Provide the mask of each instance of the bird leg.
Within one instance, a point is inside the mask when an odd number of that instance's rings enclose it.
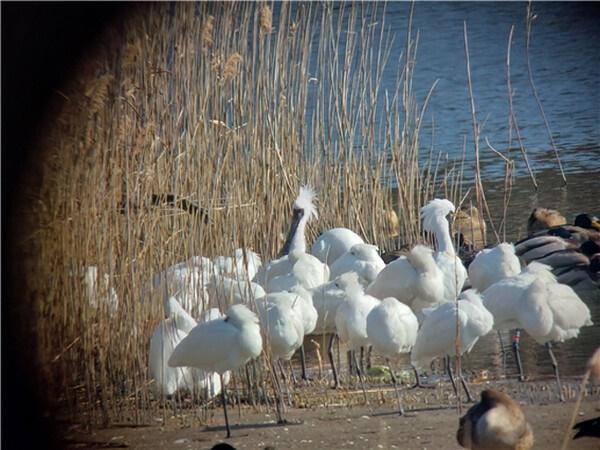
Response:
[[[370,405],[369,404],[364,383],[363,373],[362,372],[358,365],[357,357],[356,356],[356,352],[352,350],[351,352],[352,352],[354,363],[356,366],[358,377],[360,381],[366,405]]]
[[[289,367],[293,383],[296,384],[298,383],[298,381],[294,371],[293,366],[291,359],[288,360],[289,366]]]
[[[278,358],[277,362],[281,373],[281,377],[282,377],[286,395],[287,397],[289,406],[292,406],[291,401],[291,399],[288,386],[287,379],[286,375],[281,362],[281,359]],[[283,399],[283,392],[282,394],[282,401]],[[290,363],[291,365],[291,360]]]
[[[306,365],[305,354],[304,346],[303,343],[300,347],[300,353],[302,368],[302,373],[301,378],[306,381],[310,381],[310,380],[307,375]]]
[[[248,387],[250,396],[250,400],[253,407],[256,407],[256,401],[253,388],[254,385],[252,381],[252,375],[250,372],[250,364],[246,364],[244,368],[245,370],[246,378],[248,383]],[[253,360],[252,365],[254,368],[254,362]]]
[[[399,414],[400,416],[404,415],[404,411],[399,391],[398,390],[398,382],[389,358],[385,358],[392,378],[398,403],[399,410]]]
[[[518,377],[519,381],[524,381],[524,376],[520,356],[519,350],[520,336],[520,331],[518,328],[513,335],[513,350],[515,357],[518,373]]]
[[[455,394],[456,395],[458,395],[458,392],[454,376],[451,369],[450,360],[449,356],[445,356],[444,358],[445,360],[446,370],[452,384]]]
[[[414,385],[407,389],[413,389],[418,387],[420,388],[424,388],[435,389],[435,387],[433,386],[426,386],[420,383],[420,380],[419,375],[417,369],[414,365],[411,365],[412,368],[415,376],[416,382]]]
[[[505,377],[506,375],[506,363],[507,355],[506,351],[500,330],[497,331],[501,349],[502,350],[503,360],[503,371]]]
[[[550,357],[551,361],[555,374],[558,388],[559,396],[561,402],[565,402],[565,400],[559,375],[558,366],[557,362],[554,355],[552,351],[552,345],[549,341],[546,344]]]
[[[230,438],[231,437],[231,433],[228,419],[227,406],[226,387],[221,373],[219,373],[221,384],[221,391],[223,407],[226,426],[227,434],[226,438]]]
[[[333,350],[333,346],[336,335],[334,332],[331,337],[330,343],[328,349],[328,354],[332,368],[333,375],[334,381],[334,389],[338,389],[340,386],[338,374],[335,363],[334,359]]]
[[[282,409],[285,409],[283,398],[283,394],[280,383],[278,378],[276,369],[274,361],[271,361],[271,375],[273,379],[272,381],[276,399],[275,401],[278,423],[283,423],[284,421],[282,414]]]
[[[446,367],[456,395],[458,396],[458,390],[456,385],[455,378],[452,373],[450,361],[450,357],[446,355]],[[471,395],[469,391],[461,371],[460,371],[458,375],[464,390],[467,396],[467,402],[473,402],[474,400]]]

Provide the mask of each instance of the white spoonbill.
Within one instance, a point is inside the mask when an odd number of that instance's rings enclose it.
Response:
[[[85,268],[83,283],[85,288],[86,297],[91,307],[98,310],[102,305],[106,307],[111,315],[118,309],[119,303],[118,297],[114,287],[110,286],[110,281],[109,274],[103,273],[102,282],[99,286],[98,281],[98,267],[94,265]]]
[[[417,339],[411,354],[412,364],[417,368],[426,366],[438,357],[449,357],[456,354],[456,345],[455,340],[458,322],[460,343],[459,350],[460,355],[470,351],[481,336],[483,336],[492,330],[493,322],[493,316],[484,306],[481,300],[481,296],[474,290],[467,290],[460,294],[457,302],[447,302],[428,312],[417,335]],[[449,358],[446,358],[446,368],[456,394],[459,394],[451,370]],[[461,373],[458,374],[469,401],[473,401]]]
[[[379,253],[377,246],[366,244],[355,244],[345,253],[330,265],[330,278],[334,279],[348,272],[356,272],[361,279],[365,281],[367,285],[374,281],[381,270],[383,270],[386,266]]]
[[[292,219],[286,240],[277,258],[264,265],[258,269],[255,276],[252,280],[266,288],[268,281],[278,276],[286,275],[290,274],[294,263],[290,261],[288,255],[292,252],[306,253],[305,231],[306,225],[313,217],[318,218],[317,210],[312,201],[316,196],[315,191],[308,187],[301,187],[299,194],[293,204],[293,214]]]
[[[392,297],[387,297],[380,303],[373,307],[367,317],[367,333],[369,341],[375,351],[385,357],[389,368],[396,393],[400,415],[404,415],[404,412],[397,385],[398,383],[390,359],[394,356],[405,353],[409,353],[416,341],[418,328],[418,322],[416,316],[408,306],[398,301]]]
[[[266,286],[265,290],[268,292],[273,292],[289,290],[293,286],[298,284],[306,289],[310,289],[321,285],[329,281],[330,275],[330,269],[328,265],[322,262],[313,255],[298,250],[294,250],[287,255],[288,260],[291,264],[291,270],[287,273],[266,280]]]
[[[174,265],[161,272],[157,273],[153,276],[153,289],[152,293],[153,303],[160,301],[164,303],[166,309],[169,297],[175,297],[182,307],[193,316],[196,316],[208,306],[208,295],[205,286],[211,279],[213,275],[213,263],[207,258],[198,256],[194,256],[188,260]]]
[[[309,187],[304,186],[300,188],[299,194],[292,205],[293,211],[292,219],[286,240],[278,256],[278,258],[286,255],[295,250],[306,252],[305,231],[306,225],[313,217],[318,218],[317,210],[313,203],[317,193]]]
[[[434,199],[421,208],[421,216],[424,230],[434,234],[436,239],[436,252],[434,256],[436,263],[440,268],[444,275],[444,301],[453,301],[458,296],[467,277],[467,271],[456,253],[450,233],[450,225],[446,217],[455,211],[454,205],[448,199]]]
[[[577,337],[582,326],[592,325],[589,309],[569,286],[558,283],[549,266],[534,261],[527,266],[517,275],[499,281],[483,292],[484,304],[494,317],[494,329],[501,330],[518,328],[523,329],[540,344],[545,344],[548,350],[556,377],[560,400],[564,401],[557,363],[551,348],[551,341],[563,341]],[[514,346],[520,377],[523,373],[518,352],[518,346]]]
[[[204,398],[212,398],[221,391],[220,380],[214,373],[209,373],[190,367],[179,367],[173,368],[168,366],[167,362],[174,349],[198,323],[184,310],[174,297],[170,297],[167,306],[167,318],[155,328],[150,343],[148,365],[149,378],[155,380],[151,387],[157,395],[173,395],[178,389],[186,389],[192,392],[204,393]],[[221,315],[217,308],[202,312],[202,321],[213,320]],[[227,383],[228,375],[224,378]]]
[[[481,292],[502,279],[516,275],[521,271],[521,265],[519,259],[515,254],[515,250],[514,245],[504,242],[494,247],[481,250],[470,264],[468,269],[469,279],[471,286]]]
[[[356,366],[366,402],[368,402],[364,385],[362,370],[358,363],[356,356],[356,351],[362,347],[366,349],[370,344],[366,327],[368,315],[374,307],[380,304],[380,300],[370,295],[365,294],[359,280],[358,275],[354,272],[349,272],[338,278],[338,283],[344,290],[346,297],[346,301],[339,306],[336,312],[335,320],[337,332],[340,340],[347,343],[348,350],[353,354],[353,361]],[[339,387],[339,381],[337,376],[337,372],[334,368],[334,381]]]
[[[339,257],[352,248],[353,245],[365,243],[363,239],[353,231],[346,228],[339,227],[328,230],[322,233],[313,244],[311,247],[311,253],[322,261],[330,265],[334,263]]]
[[[251,359],[259,356],[262,350],[262,341],[258,317],[244,305],[232,305],[225,317],[198,324],[175,348],[168,361],[169,366],[174,367],[185,366],[198,368],[205,371],[216,372],[220,375],[222,388],[221,392],[227,432],[227,437],[231,436],[227,412],[227,402],[225,385],[223,381],[223,374],[229,370],[235,370],[242,366]]]
[[[444,275],[435,262],[432,249],[421,245],[416,245],[411,251],[390,263],[379,273],[377,277],[366,289],[365,293],[380,299],[388,297],[394,297],[411,308],[421,322],[423,318],[422,310],[426,308],[435,307],[444,300]]]
[[[527,450],[531,448],[534,441],[532,429],[518,404],[506,394],[492,390],[484,390],[481,394],[481,401],[471,407],[459,421],[459,426],[456,437],[459,444],[465,448],[475,450],[497,449],[502,450]]]

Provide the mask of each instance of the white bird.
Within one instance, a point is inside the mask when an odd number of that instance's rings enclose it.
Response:
[[[436,252],[434,257],[437,264],[444,274],[444,301],[453,301],[461,291],[467,276],[467,271],[455,251],[450,233],[450,225],[446,217],[455,211],[454,205],[448,199],[434,199],[421,208],[421,216],[424,230],[434,234],[436,239]]]
[[[227,432],[227,438],[231,436],[227,412],[226,391],[222,376],[226,371],[238,369],[251,359],[259,356],[262,350],[262,340],[258,317],[244,305],[232,305],[227,312],[226,316],[211,321],[198,324],[175,348],[168,361],[170,367],[188,366],[198,368],[205,371],[220,373],[222,387],[221,391]]]
[[[266,280],[265,292],[273,292],[289,290],[293,286],[298,284],[306,289],[310,289],[321,285],[329,281],[330,275],[330,269],[328,265],[322,262],[312,255],[298,250],[290,252],[287,256],[288,260],[291,264],[291,269],[289,272]]]
[[[557,364],[551,348],[551,341],[562,341],[577,337],[582,326],[592,325],[589,309],[569,286],[558,283],[551,271],[551,267],[534,261],[527,266],[517,275],[499,281],[483,292],[484,304],[494,317],[494,329],[501,330],[518,328],[523,329],[538,343],[546,345],[550,356],[556,377],[561,400],[564,401]],[[523,375],[517,346],[514,347],[520,377]]]
[[[394,297],[411,308],[419,320],[423,320],[422,309],[436,306],[444,300],[444,275],[433,258],[433,249],[417,244],[411,251],[390,263],[379,273],[377,277],[366,289],[365,293],[380,299],[388,297]]]
[[[83,282],[85,289],[85,294],[90,306],[95,309],[102,307],[106,307],[111,315],[118,309],[119,303],[118,297],[114,287],[110,285],[110,279],[108,274],[103,275],[102,283],[98,285],[98,267],[93,265],[86,268],[84,274]]]
[[[334,279],[345,273],[353,271],[357,273],[361,279],[365,281],[367,285],[374,281],[381,270],[387,267],[379,254],[377,246],[366,244],[355,244],[345,253],[330,265],[330,278]]]
[[[278,363],[283,376],[283,371],[280,360],[290,361],[294,353],[302,346],[304,338],[304,318],[302,314],[303,306],[303,299],[297,294],[289,292],[274,292],[256,300],[260,319],[261,329],[266,352],[270,357],[274,379],[274,385],[279,391],[279,398],[283,399],[283,394],[279,385],[275,364]],[[283,378],[289,401],[291,403],[285,374]],[[282,417],[279,408],[279,403],[277,403],[278,409],[278,416]]]
[[[279,276],[285,276],[291,274],[293,266],[293,262],[289,260],[289,254],[293,252],[306,253],[305,231],[306,225],[313,217],[318,218],[317,210],[313,203],[313,201],[316,195],[315,191],[307,187],[301,187],[299,194],[293,204],[293,214],[292,219],[286,240],[276,259],[271,261],[258,269],[252,281],[256,282],[265,288],[270,280]]]
[[[226,277],[241,280],[252,280],[262,265],[260,255],[248,249],[243,248],[239,248],[234,250],[231,256],[218,256],[213,259],[214,270],[215,274]]]
[[[154,274],[153,279],[153,288],[150,294],[154,305],[159,305],[162,301],[166,310],[169,297],[175,297],[182,307],[193,316],[198,316],[200,312],[204,310],[208,307],[209,299],[206,289],[206,285],[211,279],[213,275],[213,263],[207,258],[198,256],[194,256],[188,260],[174,265],[161,272]]]
[[[213,305],[218,305],[221,309],[225,310],[230,306],[234,304],[251,304],[256,299],[265,295],[266,293],[262,286],[248,280],[242,280],[226,277],[215,276],[212,279],[206,286],[207,293]]]
[[[335,315],[338,308],[345,301],[346,297],[344,291],[340,286],[337,279],[335,279],[309,290],[312,298],[313,304],[318,314],[317,320],[313,334],[320,334],[322,335],[336,332],[335,319]]]
[[[339,257],[352,248],[353,245],[365,243],[363,239],[353,231],[346,228],[333,228],[322,233],[313,244],[311,247],[311,253],[322,261],[330,265],[334,263]]]
[[[428,312],[417,335],[417,339],[411,354],[411,363],[419,369],[426,366],[438,357],[448,357],[456,354],[456,342],[457,322],[459,331],[459,351],[460,355],[470,351],[481,336],[483,336],[492,330],[493,322],[493,316],[483,305],[480,294],[473,290],[468,290],[460,294],[457,302],[445,303]],[[456,394],[458,391],[451,370],[448,358],[446,362],[446,367]],[[458,374],[469,401],[473,401],[461,373]]]
[[[198,324],[181,306],[173,296],[168,300],[167,318],[155,328],[150,343],[148,365],[149,378],[155,380],[151,387],[156,395],[172,395],[180,389],[186,389],[192,392],[204,393],[205,398],[212,398],[221,391],[220,380],[215,374],[188,367],[179,367],[173,368],[168,366],[167,362],[175,347],[188,335],[189,331]],[[213,320],[221,315],[217,308],[203,312],[202,321]],[[229,377],[224,377],[226,383]]]
[[[299,194],[292,206],[293,210],[293,214],[291,223],[286,240],[283,247],[278,256],[278,258],[288,254],[293,251],[298,250],[306,253],[305,231],[306,225],[313,217],[318,218],[317,210],[313,203],[317,193],[309,187],[304,186],[300,188]]]
[[[418,322],[416,316],[408,306],[398,301],[394,297],[389,297],[384,299],[371,310],[367,317],[367,331],[368,339],[375,351],[385,357],[389,368],[396,393],[400,415],[404,415],[404,412],[397,386],[398,382],[391,364],[391,358],[397,355],[410,352],[416,341],[418,329]]]
[[[471,407],[459,421],[459,428],[457,432],[457,441],[464,448],[475,450],[495,449],[500,450],[527,450],[532,447],[534,440],[532,429],[518,404],[506,394],[492,390],[483,390],[481,394],[481,401]]]
[[[366,325],[367,316],[375,306],[380,305],[380,300],[370,295],[364,293],[362,286],[359,282],[356,272],[349,272],[338,278],[338,283],[344,290],[346,297],[346,301],[339,306],[336,312],[335,319],[337,334],[342,342],[346,342],[348,349],[352,354],[361,383],[366,402],[368,403],[364,386],[362,372],[362,368],[360,367],[356,358],[356,351],[362,347],[366,349],[370,344],[367,332]],[[337,376],[337,372],[334,368],[334,377],[335,387],[339,386],[339,380]]]
[[[519,260],[515,253],[515,246],[509,243],[504,242],[494,247],[481,250],[476,256],[469,266],[468,270],[469,280],[472,287],[482,292],[490,286],[504,278],[508,278],[517,274],[521,271],[521,265]]]

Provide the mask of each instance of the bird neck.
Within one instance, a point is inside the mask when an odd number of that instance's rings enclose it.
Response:
[[[308,219],[308,215],[305,215],[303,210],[299,209],[294,209],[292,219],[285,243],[277,256],[277,259],[289,254],[292,251],[297,250],[306,251],[306,245],[304,236],[306,223]]]
[[[439,218],[437,221],[437,226],[435,232],[437,243],[437,251],[440,253],[446,253],[450,255],[455,255],[455,251],[449,230],[449,222],[444,218]]]

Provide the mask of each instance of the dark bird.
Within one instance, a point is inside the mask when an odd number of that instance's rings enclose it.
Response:
[[[593,437],[600,438],[600,416],[595,418],[582,421],[574,425],[572,429],[578,430],[573,439],[577,439],[583,437]]]
[[[462,447],[476,450],[480,449],[495,450],[526,450],[531,448],[534,440],[532,429],[518,404],[506,394],[492,390],[484,390],[481,394],[481,401],[470,408],[464,416],[460,418],[457,434],[457,441]]]

